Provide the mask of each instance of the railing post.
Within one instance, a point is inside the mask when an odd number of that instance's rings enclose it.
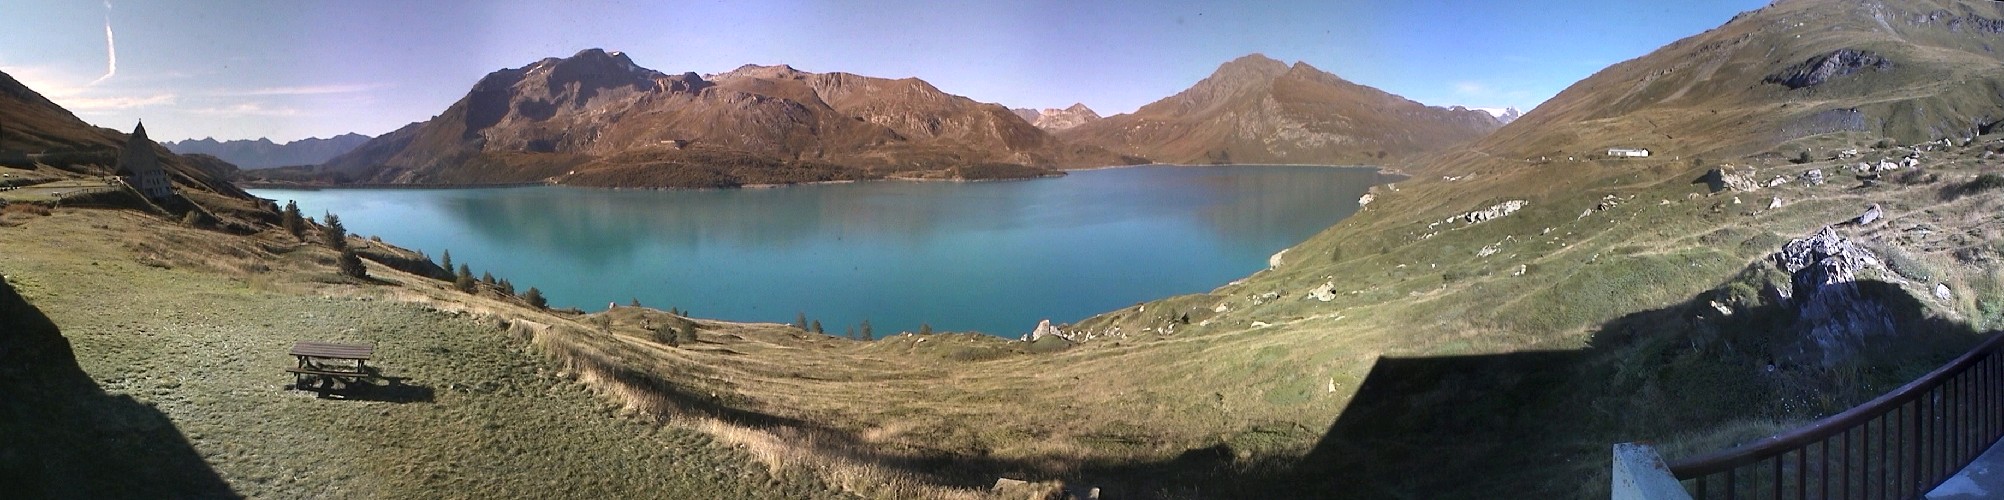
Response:
[[[1692,498],[1671,472],[1656,450],[1648,445],[1639,443],[1622,443],[1613,445],[1612,478],[1612,499],[1617,500],[1688,500]]]

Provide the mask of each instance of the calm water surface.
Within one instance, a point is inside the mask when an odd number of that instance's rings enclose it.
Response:
[[[683,308],[700,317],[789,323],[801,312],[837,335],[867,319],[878,336],[916,330],[925,322],[940,331],[977,331],[1014,337],[1030,330],[1042,318],[1061,324],[1155,298],[1207,291],[1265,267],[1269,255],[1299,242],[1356,211],[1356,199],[1381,178],[1372,170],[1289,166],[1225,167],[1145,167],[1076,172],[1067,177],[1013,182],[955,183],[876,182],[758,189],[695,191],[609,190],[558,187],[428,190],[251,190],[262,198],[297,201],[305,214],[336,213],[352,234],[380,236],[388,242],[438,256],[449,249],[454,262],[510,279],[520,289],[537,286],[555,306],[600,310],[609,302]]]

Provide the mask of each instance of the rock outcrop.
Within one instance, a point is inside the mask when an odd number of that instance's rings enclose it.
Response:
[[[1894,65],[1891,61],[1873,51],[1845,48],[1812,57],[1807,60],[1769,75],[1763,79],[1763,83],[1780,84],[1794,90],[1819,85],[1833,79],[1853,74],[1868,68],[1881,71],[1892,69]]]
[[[1885,271],[1884,265],[1876,256],[1841,236],[1832,227],[1826,227],[1813,235],[1788,242],[1771,260],[1790,275],[1790,286],[1784,300],[1797,316],[1789,333],[1802,344],[1795,347],[1795,353],[1806,357],[1805,361],[1832,367],[1855,355],[1867,338],[1894,334],[1894,317],[1885,304],[1876,298],[1863,293],[1859,283],[1861,273],[1867,270]]]

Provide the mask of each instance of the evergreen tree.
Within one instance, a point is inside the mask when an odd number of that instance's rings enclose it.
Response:
[[[440,266],[448,272],[452,271],[454,267],[449,249],[442,251]]]
[[[516,290],[513,284],[508,279],[504,278],[499,280],[498,285],[497,285],[500,292],[506,295],[516,295]]]
[[[817,334],[825,334],[821,322],[817,319],[812,322],[812,330]]]
[[[798,329],[805,331],[809,326],[806,318],[803,312],[799,312],[793,326]]]
[[[462,263],[459,267],[456,275],[455,288],[463,292],[472,293],[477,289],[476,282],[471,273],[470,269],[466,264]]]
[[[861,324],[860,327],[863,338],[863,340],[868,341],[874,340],[872,327],[868,319],[864,319]]]
[[[496,286],[497,284],[494,277],[491,274],[491,272],[483,272],[480,281],[484,284],[490,286]]]
[[[290,234],[297,240],[303,240],[306,228],[306,224],[302,215],[295,201],[289,199],[282,212],[282,225],[286,231]]]
[[[919,335],[931,335],[934,333],[932,327],[927,323],[923,323],[919,331]]]
[[[322,228],[323,244],[327,247],[338,251],[347,249],[346,239],[347,233],[343,225],[335,214],[327,213],[323,216],[325,221]]]
[[[543,309],[547,307],[547,302],[540,291],[534,287],[530,287],[527,291],[523,293],[521,297],[531,306],[539,309]]]
[[[367,269],[357,254],[353,249],[343,249],[340,254],[338,261],[339,272],[344,275],[356,278],[367,278]]]
[[[856,332],[855,328],[853,327],[848,327],[845,331],[844,337],[854,340],[859,340],[860,336]]]
[[[630,306],[637,308],[642,307],[641,303],[636,297],[631,299]]]

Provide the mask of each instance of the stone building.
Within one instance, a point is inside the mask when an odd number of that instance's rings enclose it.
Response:
[[[167,175],[161,165],[153,142],[147,136],[142,122],[135,127],[120,155],[117,174],[125,179],[128,184],[150,199],[159,200],[171,197],[174,193]]]

